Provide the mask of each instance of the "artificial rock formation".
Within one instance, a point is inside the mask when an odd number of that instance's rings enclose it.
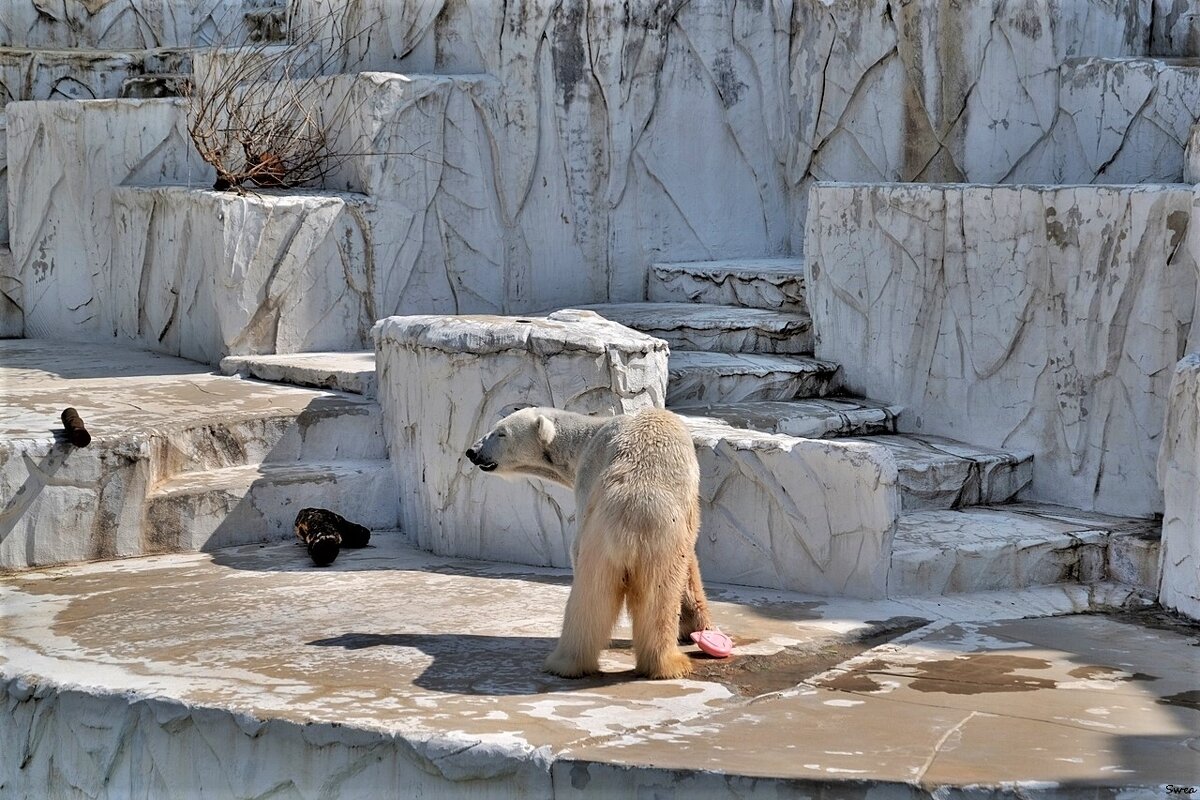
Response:
[[[1171,386],[1158,470],[1159,479],[1165,495],[1165,508],[1162,536],[1162,573],[1159,595],[1160,604],[1200,620],[1200,353],[1192,353],[1178,363]]]
[[[482,316],[450,317],[423,316],[386,318],[375,327],[379,401],[384,410],[389,452],[400,488],[401,528],[411,532],[418,545],[435,553],[556,566],[568,566],[575,516],[572,492],[543,480],[505,480],[480,472],[462,454],[514,406],[545,405],[578,412],[610,415],[663,405],[667,373],[667,343],[626,329],[589,312],[561,311],[547,317],[513,318]]]
[[[809,302],[818,336],[816,355],[842,363],[846,388],[906,407],[900,424],[913,432],[940,434],[982,445],[1033,451],[1034,475],[1027,497],[1112,513],[1149,515],[1162,509],[1154,472],[1172,367],[1184,352],[1196,307],[1198,254],[1190,186],[1105,187],[907,186],[826,185],[815,190],[807,245]]]

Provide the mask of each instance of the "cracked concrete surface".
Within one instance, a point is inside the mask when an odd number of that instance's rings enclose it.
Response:
[[[348,797],[393,789],[430,796],[573,796],[577,792],[650,790],[668,778],[705,795],[774,796],[777,791],[906,791],[905,796],[954,796],[968,787],[1020,786],[1024,796],[1071,797],[1086,787],[1149,787],[1200,782],[1189,748],[1196,745],[1196,628],[1127,614],[1022,620],[1018,617],[1086,611],[1094,603],[1122,603],[1129,594],[1104,585],[949,599],[864,602],[710,585],[715,620],[739,645],[732,661],[697,660],[692,677],[667,683],[634,680],[625,622],[601,660],[605,675],[575,682],[538,671],[555,638],[570,579],[565,571],[437,557],[410,549],[395,535],[379,534],[368,549],[344,553],[331,569],[314,569],[299,545],[283,544],[43,570],[0,581],[0,750],[23,757],[0,760],[0,783],[15,796],[72,791],[87,798],[202,786],[225,797],[261,797],[285,784],[298,793]]]

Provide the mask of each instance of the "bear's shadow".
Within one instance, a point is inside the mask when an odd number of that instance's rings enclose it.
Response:
[[[584,690],[628,682],[639,678],[633,670],[614,671],[578,679],[565,679],[542,672],[542,664],[553,649],[557,639],[552,637],[496,636],[473,634],[444,634],[410,633],[377,634],[352,632],[307,643],[317,647],[339,647],[350,651],[376,647],[396,647],[416,649],[434,660],[413,682],[416,686],[433,691],[456,694],[501,696],[538,694]],[[609,648],[630,650],[631,642],[627,639],[613,639]]]

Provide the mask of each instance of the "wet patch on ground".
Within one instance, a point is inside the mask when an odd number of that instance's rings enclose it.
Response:
[[[755,697],[792,688],[813,677],[865,652],[928,624],[927,620],[910,617],[898,617],[876,623],[860,632],[846,636],[835,635],[800,646],[785,648],[775,654],[738,656],[736,651],[729,659],[711,659],[697,651],[690,654],[694,660],[691,679],[719,682],[740,696]],[[752,643],[735,637],[735,646]]]

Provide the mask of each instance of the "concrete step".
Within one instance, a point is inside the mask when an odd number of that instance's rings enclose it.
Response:
[[[827,438],[895,432],[896,417],[903,409],[867,399],[846,397],[827,397],[782,401],[766,400],[716,404],[673,406],[672,410],[688,418],[708,418],[733,427],[804,438]]]
[[[944,437],[895,434],[895,423],[901,408],[859,398],[830,397],[815,399],[783,401],[765,401],[672,407],[687,419],[708,419],[737,428],[808,438],[831,438],[884,448],[893,455],[899,474],[901,503],[904,510],[941,509],[1008,502],[1032,480],[1033,455],[1027,452],[1014,453],[962,443]]]
[[[352,352],[318,352],[266,355],[225,356],[220,363],[221,372],[226,375],[239,375],[273,382],[341,391],[375,397],[375,351],[356,351]]]
[[[260,461],[266,474],[277,477],[313,464],[381,463],[386,453],[378,403],[362,397],[221,376],[204,365],[154,353],[109,345],[18,339],[0,342],[0,482],[0,571],[142,555],[162,547],[148,536],[142,515],[149,495],[229,469],[253,472]],[[93,438],[89,446],[80,449],[65,443],[59,415],[66,406],[76,406]],[[351,506],[352,514],[369,513],[376,500],[364,497],[362,509]],[[394,488],[383,494],[384,508],[394,508]],[[313,505],[328,505],[318,495]],[[335,500],[342,490],[330,489]]]
[[[26,48],[0,47],[0,107],[9,102],[24,100],[83,100],[118,97],[125,82],[138,76],[166,73],[183,74],[191,71],[192,48],[166,48],[118,50]]]
[[[808,357],[673,350],[669,358],[669,379],[666,401],[670,406],[766,400],[785,400],[822,396],[838,389],[837,364]]]
[[[398,512],[395,482],[389,461],[380,459],[329,463],[306,462],[235,467],[180,475],[155,485],[146,496],[143,531],[146,553],[191,551],[292,538],[294,520],[299,509],[311,506],[332,510],[357,523],[373,529],[395,528]]]
[[[648,299],[657,302],[685,302],[727,305],[807,313],[804,285],[804,263],[802,258],[759,258],[685,262],[656,263],[651,266],[648,287]]]
[[[807,314],[744,308],[734,306],[644,302],[640,303],[604,304],[581,306],[628,327],[665,340],[674,348],[690,350],[750,353],[801,354],[812,352],[812,324]]]
[[[903,509],[907,511],[956,508],[967,506],[1003,503],[1009,501],[1032,480],[1033,454],[1028,452],[1010,452],[967,444],[943,437],[897,434],[874,436],[852,440],[882,446],[892,452],[900,472]]]
[[[232,417],[218,413],[202,423],[164,432],[151,438],[152,481],[159,482],[180,475],[233,467],[306,461],[312,462],[373,459],[385,459],[387,455],[381,410],[377,404],[354,395],[317,395],[303,408],[259,416]]]
[[[1110,577],[1153,592],[1157,589],[1158,535],[1162,521],[1113,517],[1051,505],[1017,504],[1012,505],[909,513],[901,515],[893,542],[887,593],[892,597],[1018,590],[1038,586],[1067,583],[1096,583]]]

